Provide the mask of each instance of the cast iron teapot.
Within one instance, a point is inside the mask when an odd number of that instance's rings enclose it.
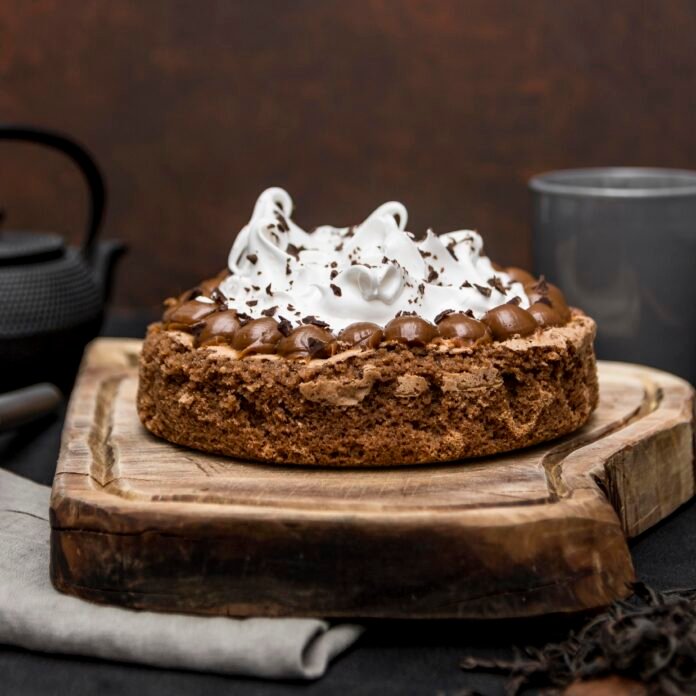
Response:
[[[85,345],[98,334],[111,284],[115,262],[125,248],[120,242],[112,240],[97,242],[97,236],[103,215],[106,199],[104,182],[98,167],[86,150],[68,137],[51,131],[16,125],[0,126],[0,141],[21,141],[42,145],[59,151],[71,159],[84,176],[89,192],[89,211],[86,235],[80,248],[66,246],[64,239],[55,233],[4,230],[0,219],[0,391],[44,380],[55,382],[65,391],[70,387]]]

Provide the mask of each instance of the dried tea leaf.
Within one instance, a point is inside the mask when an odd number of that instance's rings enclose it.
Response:
[[[644,684],[647,694],[662,694],[669,696],[696,694],[696,589],[659,592],[642,583],[635,583],[633,601],[617,601],[604,613],[591,620],[575,635],[571,633],[565,641],[539,648],[527,648],[521,653],[517,650],[512,660],[490,660],[468,657],[462,661],[461,667],[466,670],[478,669],[508,673],[506,692],[513,695],[528,687],[563,688],[583,682],[615,675]]]

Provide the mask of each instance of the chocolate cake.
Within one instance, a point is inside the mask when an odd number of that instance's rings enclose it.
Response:
[[[308,234],[291,220],[292,201],[282,189],[269,189],[260,196],[250,221],[235,239],[225,272],[168,301],[162,320],[149,328],[141,357],[138,409],[143,424],[150,432],[178,444],[235,457],[276,463],[330,466],[384,466],[449,461],[525,447],[571,432],[584,424],[597,404],[598,390],[593,343],[596,324],[579,310],[569,309],[559,288],[520,269],[496,267],[483,253],[481,237],[469,229],[436,236],[431,231],[419,242],[406,230],[407,212],[399,203],[385,203],[357,227],[321,227]]]

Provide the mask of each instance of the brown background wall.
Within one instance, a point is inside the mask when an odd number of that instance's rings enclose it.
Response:
[[[75,0],[3,1],[0,5],[0,119],[46,125],[75,135],[95,152],[109,180],[110,202],[105,234],[127,240],[132,250],[122,266],[115,300],[121,306],[145,306],[220,269],[236,231],[246,222],[257,194],[268,185],[284,185],[295,198],[300,223],[356,223],[386,198],[402,200],[410,209],[412,231],[474,226],[483,232],[490,255],[504,263],[529,264],[531,255],[525,180],[535,172],[559,167],[620,164],[696,167],[696,3],[689,0],[515,0],[446,0],[427,2],[400,0],[207,1],[203,2]],[[83,221],[83,198],[76,173],[57,156],[3,143],[0,147],[0,205],[8,210],[8,226],[58,229],[76,240]]]

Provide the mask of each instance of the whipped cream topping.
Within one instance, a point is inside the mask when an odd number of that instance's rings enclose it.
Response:
[[[530,304],[522,284],[514,281],[505,273],[494,269],[489,259],[482,254],[483,244],[480,235],[473,230],[459,230],[436,236],[430,229],[423,240],[416,241],[414,235],[406,230],[407,210],[400,202],[389,202],[380,206],[359,225],[351,227],[322,226],[308,233],[292,221],[293,203],[288,193],[281,188],[269,188],[259,196],[249,223],[239,233],[229,255],[228,264],[231,275],[218,286],[229,308],[256,318],[265,315],[298,323],[307,316],[326,322],[335,333],[355,322],[369,321],[383,326],[401,312],[414,313],[432,322],[444,310],[470,311],[479,319],[489,310],[517,297],[524,309]]]

